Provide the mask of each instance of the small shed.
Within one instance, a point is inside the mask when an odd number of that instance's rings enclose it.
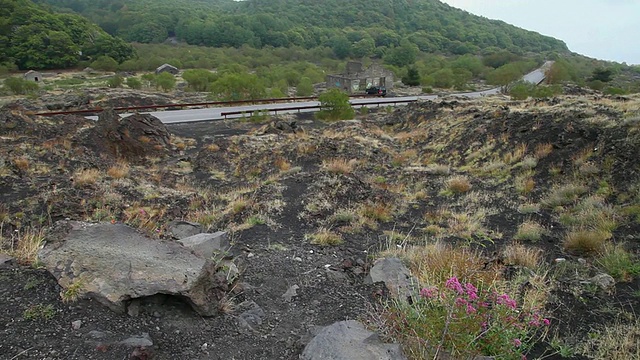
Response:
[[[178,74],[179,70],[179,69],[174,66],[165,63],[165,64],[162,65],[155,70],[155,74],[157,75],[161,73],[166,72],[170,73],[174,75]]]
[[[393,87],[394,73],[377,64],[372,64],[369,68],[363,69],[362,64],[358,62],[348,62],[346,72],[342,74],[327,75],[326,80],[327,88],[338,88],[349,93],[354,93],[359,91],[363,91],[368,88],[374,86],[383,86],[390,90]]]
[[[23,75],[24,80],[38,82],[42,81],[43,77],[41,73],[33,70],[30,70]]]

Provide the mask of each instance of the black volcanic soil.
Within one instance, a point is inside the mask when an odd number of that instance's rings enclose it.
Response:
[[[533,214],[520,214],[518,204],[541,202],[554,185],[576,176],[576,159],[590,149],[588,161],[602,170],[579,178],[595,195],[604,179],[613,190],[601,196],[620,209],[640,202],[638,124],[634,119],[638,99],[615,99],[592,95],[519,102],[496,99],[477,101],[446,100],[409,105],[389,113],[383,111],[358,116],[358,120],[324,124],[308,118],[278,120],[297,123],[295,131],[286,131],[275,123],[217,122],[167,126],[171,145],[162,144],[164,133],[148,140],[135,135],[128,138],[136,152],[129,155],[130,170],[122,179],[107,173],[121,161],[115,148],[86,140],[95,138],[96,124],[78,117],[60,116],[48,119],[27,115],[19,105],[0,109],[0,209],[7,213],[0,229],[7,240],[29,227],[46,229],[60,219],[133,222],[129,208],[161,209],[151,221],[156,226],[140,230],[164,238],[167,222],[176,219],[200,220],[210,230],[230,230],[233,257],[242,270],[242,284],[230,295],[231,303],[216,317],[201,318],[176,298],[146,298],[137,317],[116,313],[89,299],[63,304],[56,280],[43,269],[16,263],[0,270],[0,359],[298,359],[312,328],[347,319],[367,320],[369,311],[386,296],[380,284],[364,285],[364,279],[376,253],[392,244],[388,233],[410,234],[415,243],[433,236],[426,228],[433,224],[445,229],[439,240],[483,249],[490,259],[511,241],[522,221],[536,220],[552,231],[532,246],[542,249],[551,272],[555,269],[557,257],[566,259],[584,279],[601,272],[593,259],[568,253],[561,247],[565,229],[554,209],[544,208]],[[570,273],[556,277],[548,307],[553,331],[575,347],[592,331],[617,320],[622,311],[639,313],[640,305],[640,279],[618,283],[613,293],[585,287]],[[536,162],[535,188],[525,195],[514,190],[514,180],[522,170],[514,165],[499,176],[482,171],[522,144],[530,155],[539,144],[552,144],[552,153]],[[427,216],[443,208],[452,212],[475,211],[487,208],[483,233],[464,237],[447,232],[447,222],[434,223]],[[335,217],[337,211],[382,204],[391,209],[390,219],[346,224]],[[640,253],[640,224],[636,218],[621,216],[613,240],[625,244],[636,257]],[[452,174],[469,176],[474,195],[453,197],[442,192],[443,182]],[[308,236],[322,228],[340,233],[345,241],[339,246],[312,245]],[[237,318],[254,302],[265,312],[261,324],[247,329]],[[333,159],[352,160],[353,169],[345,174],[326,171],[325,163]],[[73,180],[79,169],[99,169],[101,176],[93,183],[79,184]],[[147,333],[154,345],[147,348],[119,344],[122,340]],[[539,343],[530,357],[554,352],[546,342]],[[446,176],[427,169],[434,164],[449,166],[451,174]],[[47,316],[27,317],[25,310],[46,309]],[[297,284],[297,295],[288,302],[282,295]],[[121,138],[130,132],[118,129]],[[242,199],[243,207],[232,205]]]

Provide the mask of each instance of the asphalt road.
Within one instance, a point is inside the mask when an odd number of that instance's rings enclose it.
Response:
[[[184,123],[224,119],[223,113],[240,111],[245,112],[253,110],[268,110],[270,114],[280,113],[314,112],[318,109],[282,110],[277,110],[293,107],[318,106],[321,104],[317,101],[309,101],[305,102],[295,102],[271,104],[265,104],[225,107],[198,109],[175,110],[152,112],[148,113],[156,117],[166,124]],[[393,106],[404,105],[409,101],[424,100],[434,100],[438,98],[437,94],[424,96],[387,97],[383,98],[378,97],[354,99],[350,101],[356,108],[364,106],[370,107],[389,106],[385,104],[374,104],[383,101],[389,101],[389,105]],[[544,80],[546,71],[553,62],[547,61],[542,67],[523,76],[523,81],[538,84]],[[491,89],[477,92],[459,93],[447,95],[450,96],[458,96],[470,98],[477,98],[501,93],[501,87]],[[244,116],[241,114],[229,115],[225,118],[239,118]],[[91,116],[87,118],[97,120],[97,116]],[[130,115],[129,112],[121,115],[123,117]],[[394,104],[395,101],[399,102]]]

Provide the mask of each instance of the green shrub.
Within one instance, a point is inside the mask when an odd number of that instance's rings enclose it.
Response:
[[[111,88],[118,88],[122,86],[124,80],[122,76],[118,75],[117,75],[110,77],[107,81],[107,86]]]
[[[138,79],[134,77],[130,77],[126,79],[126,84],[129,88],[138,90],[142,88],[142,82]]]
[[[13,93],[19,95],[29,94],[34,92],[38,90],[39,88],[38,84],[32,81],[30,81],[17,77],[10,77],[4,80],[4,86],[9,89]]]
[[[318,96],[321,104],[321,111],[317,113],[317,118],[325,120],[342,120],[353,119],[355,115],[355,111],[354,110],[349,102],[349,96],[337,89],[332,89]]]

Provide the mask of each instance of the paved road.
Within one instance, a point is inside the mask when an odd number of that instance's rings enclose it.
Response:
[[[310,101],[306,102],[296,102],[272,104],[265,104],[199,109],[176,110],[151,112],[148,113],[158,118],[164,123],[169,124],[194,122],[223,119],[222,113],[239,111],[264,110],[268,110],[272,115],[275,111],[281,113],[313,112],[317,109],[309,109],[278,111],[280,109],[293,107],[316,106],[320,105],[318,101]],[[388,105],[405,105],[407,101],[426,100],[434,100],[438,98],[437,94],[427,96],[411,96],[379,98],[380,97],[355,99],[349,101],[357,107],[365,106],[369,107],[386,106],[385,105],[370,104],[382,101],[397,101],[401,103]],[[554,62],[548,61],[540,68],[531,72],[523,77],[523,81],[538,84],[544,80],[546,71]],[[458,93],[447,96],[458,96],[470,98],[477,98],[501,93],[501,87],[476,92]],[[228,115],[227,118],[239,118],[244,115]],[[97,120],[97,116],[91,116],[87,118]],[[120,115],[124,117],[131,115],[128,113]]]

